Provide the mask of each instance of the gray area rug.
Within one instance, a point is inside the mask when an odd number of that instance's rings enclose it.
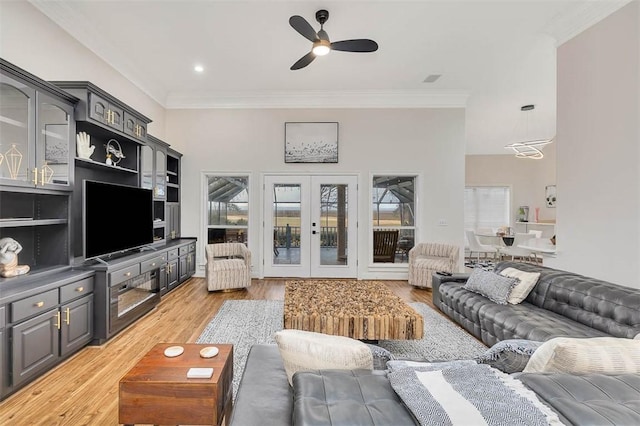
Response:
[[[276,331],[283,329],[283,301],[271,300],[227,300],[201,334],[195,343],[230,343],[234,345],[234,361],[233,398],[235,398],[250,346],[257,343],[276,343],[273,336]],[[486,346],[423,303],[415,302],[409,304],[424,317],[424,337],[420,340],[380,340],[379,345],[389,350],[397,357],[415,359],[438,360],[468,359],[485,352]]]

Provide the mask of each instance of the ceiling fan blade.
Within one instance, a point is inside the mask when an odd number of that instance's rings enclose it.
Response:
[[[316,56],[313,52],[309,52],[298,60],[298,61],[291,66],[290,70],[297,70],[305,67],[311,63],[315,58]]]
[[[373,52],[378,49],[378,45],[375,41],[367,39],[355,39],[351,40],[346,40],[334,42],[331,43],[331,49],[333,50],[351,52]]]
[[[318,39],[317,35],[315,31],[311,25],[302,17],[298,15],[290,16],[289,23],[296,31],[309,40],[313,42]]]

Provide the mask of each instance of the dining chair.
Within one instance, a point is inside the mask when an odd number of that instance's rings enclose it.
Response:
[[[466,230],[465,232],[469,246],[469,257],[473,257],[473,253],[476,253],[476,258],[479,263],[480,259],[480,254],[483,254],[485,258],[490,254],[492,254],[493,258],[496,259],[499,251],[497,247],[481,243],[476,235],[475,231],[471,230]]]

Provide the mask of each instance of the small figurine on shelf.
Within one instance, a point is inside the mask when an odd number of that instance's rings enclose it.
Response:
[[[105,163],[108,165],[117,166],[120,161],[124,158],[126,158],[122,151],[120,144],[114,139],[110,139],[105,146],[106,152],[106,158]]]
[[[12,238],[7,237],[0,239],[0,276],[5,277],[12,277],[25,274],[29,272],[30,268],[28,265],[18,265],[18,259],[17,255],[22,251],[22,245]]]
[[[90,136],[85,132],[81,132],[77,134],[77,157],[89,160],[95,149],[95,146],[90,145]]]

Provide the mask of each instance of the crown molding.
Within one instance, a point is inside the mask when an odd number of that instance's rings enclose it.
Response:
[[[429,92],[416,90],[372,91],[368,90],[356,91],[330,91],[318,90],[316,91],[303,91],[279,92],[273,91],[239,92],[209,92],[177,93],[171,94],[167,97],[166,108],[170,109],[243,108],[427,108],[450,108],[465,107],[469,94],[462,92]]]
[[[556,41],[556,47],[561,45],[634,0],[597,0],[591,1],[579,2],[557,15],[550,21],[545,26],[541,31],[554,37]]]

